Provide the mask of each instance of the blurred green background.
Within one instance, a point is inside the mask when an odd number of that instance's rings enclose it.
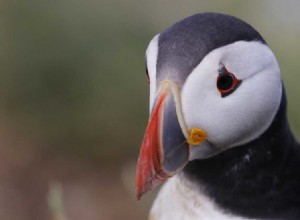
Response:
[[[280,64],[289,102],[289,117],[293,131],[299,140],[300,134],[300,88],[298,84],[300,80],[300,27],[300,2],[296,0],[260,0],[244,1],[236,0],[226,1],[212,0],[208,1],[192,0],[181,1],[161,0],[144,1],[132,0],[125,1],[107,0],[29,0],[25,1],[9,0],[0,0],[0,219],[18,220],[51,219],[85,220],[145,219],[155,193],[149,193],[139,202],[135,201],[134,184],[135,165],[148,116],[148,84],[145,80],[144,54],[148,43],[154,35],[178,20],[198,12],[213,11],[231,14],[243,19],[255,27],[264,37],[276,55]]]

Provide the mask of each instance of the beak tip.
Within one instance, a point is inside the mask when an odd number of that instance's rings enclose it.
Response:
[[[138,201],[142,199],[141,198],[144,194],[146,191],[142,189],[140,190],[141,189],[137,189],[136,194],[136,198]]]
[[[148,188],[150,187],[141,187],[138,185],[137,184],[136,191],[136,199],[139,201],[144,194],[148,191],[152,190]]]
[[[142,179],[140,175],[137,175],[136,184],[136,196],[137,200],[140,200],[142,196],[146,193],[150,191],[154,188],[160,185],[171,176],[163,175],[164,176],[157,175],[153,175],[151,176],[146,179]]]
[[[141,194],[138,192],[136,192],[136,198],[138,202],[141,198],[142,194]]]
[[[151,191],[151,190],[153,187],[152,181],[149,181],[149,179],[145,179],[141,178],[140,174],[138,177],[137,175],[136,184],[136,196],[137,200],[140,200],[141,198],[146,192]]]
[[[143,194],[147,192],[149,189],[149,184],[147,184],[147,177],[145,180],[145,175],[142,175],[145,173],[143,172],[139,169],[137,169],[136,182],[136,196],[137,200],[140,200]],[[146,176],[148,176],[147,174]]]

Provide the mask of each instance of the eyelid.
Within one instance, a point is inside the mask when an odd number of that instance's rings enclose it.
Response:
[[[227,68],[226,68],[224,64],[221,63],[219,66],[218,71],[219,75],[223,74],[227,74],[232,72],[229,72]]]

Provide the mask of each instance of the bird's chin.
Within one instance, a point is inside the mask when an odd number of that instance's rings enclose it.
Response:
[[[222,152],[223,151],[222,148],[216,146],[210,142],[206,140],[205,142],[200,145],[191,146],[190,148],[189,161],[190,161],[198,159],[207,159],[212,157]]]

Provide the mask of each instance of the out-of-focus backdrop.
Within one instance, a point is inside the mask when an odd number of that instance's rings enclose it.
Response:
[[[244,19],[255,27],[265,38],[277,57],[280,64],[289,102],[289,118],[295,135],[300,138],[300,64],[299,60],[300,56],[300,2],[296,0],[260,0],[244,1],[236,0],[226,1],[212,0],[208,1],[192,0],[183,1],[159,0],[146,1],[134,0],[121,1],[111,0],[28,0],[24,1],[10,0],[0,0],[0,219],[15,220],[109,220],[129,219],[134,220],[145,219],[156,191],[145,195],[140,202],[135,201],[134,180],[135,165],[148,116],[148,85],[145,79],[144,54],[148,43],[154,35],[178,20],[198,12],[213,11],[228,13]]]

